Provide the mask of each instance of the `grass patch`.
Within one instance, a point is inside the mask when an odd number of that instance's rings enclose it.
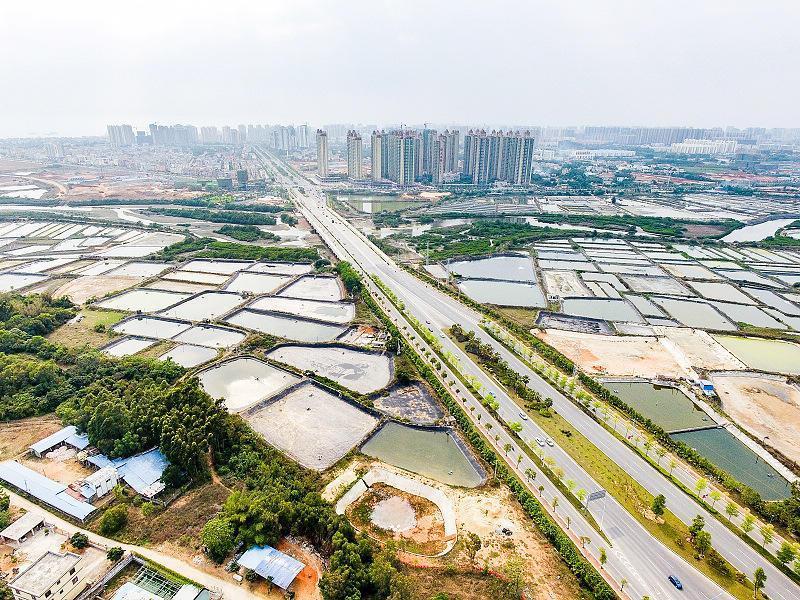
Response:
[[[539,313],[538,309],[523,308],[505,307],[495,306],[495,310],[523,328],[530,329],[536,326],[536,320]]]
[[[71,348],[81,347],[87,345],[97,348],[106,345],[113,336],[110,328],[125,317],[127,313],[119,311],[101,310],[89,308],[85,308],[78,314],[82,317],[79,322],[68,322],[57,329],[47,336],[50,341]]]

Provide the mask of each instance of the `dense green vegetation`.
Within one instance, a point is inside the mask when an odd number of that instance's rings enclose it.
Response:
[[[280,215],[280,220],[285,224],[292,226],[298,224],[298,219],[294,215],[285,212]]]
[[[256,203],[249,204],[236,200],[235,196],[227,195],[212,195],[198,198],[178,200],[170,202],[177,205],[224,210],[232,210],[249,212],[276,213],[291,210],[290,206],[264,204]]]
[[[176,383],[185,370],[173,363],[138,357],[112,358],[89,348],[68,349],[50,342],[43,337],[76,313],[67,299],[54,300],[46,296],[7,294],[0,297],[0,420],[17,419],[55,411],[64,422],[77,425],[88,434],[91,443],[112,457],[126,456],[158,445],[174,465],[168,474],[175,483],[184,474],[203,477],[207,469],[204,458],[208,438],[222,409],[202,391],[196,379]]]
[[[150,211],[156,214],[179,218],[193,219],[213,222],[218,223],[225,223],[251,225],[276,225],[276,219],[274,216],[238,210],[208,209],[203,208],[151,208]]]
[[[707,221],[693,221],[662,217],[621,215],[589,215],[567,214],[536,214],[537,220],[547,223],[563,223],[588,226],[606,229],[617,229],[635,233],[637,227],[648,233],[672,237],[684,237],[687,232],[687,227],[701,225],[714,227],[719,229],[718,233],[707,237],[722,237],[744,225],[740,222],[732,219]]]
[[[156,255],[158,260],[170,261],[185,255],[202,258],[279,261],[296,262],[312,262],[319,259],[318,251],[313,248],[298,248],[264,247],[232,242],[220,242],[210,238],[190,238],[167,247]]]
[[[430,230],[417,237],[408,237],[408,241],[416,246],[417,252],[425,252],[430,248],[430,260],[440,260],[462,256],[480,255],[505,251],[514,248],[520,248],[532,243],[548,239],[581,236],[582,232],[575,230],[559,230],[535,227],[527,224],[500,220],[479,220],[472,224]]]
[[[273,233],[262,231],[259,227],[252,225],[225,225],[214,232],[236,239],[240,241],[253,242],[260,240],[265,240],[276,241],[281,238]]]

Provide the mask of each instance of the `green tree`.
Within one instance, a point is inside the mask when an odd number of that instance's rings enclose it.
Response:
[[[727,501],[725,509],[726,514],[730,520],[739,515],[739,509],[737,505],[732,501]]]
[[[759,566],[755,571],[753,577],[754,594],[754,598],[758,598],[759,590],[763,589],[765,585],[767,578],[765,571]]]
[[[206,551],[213,560],[218,563],[222,562],[234,548],[234,529],[230,522],[223,518],[213,518],[206,523],[203,528],[201,534],[201,540]]]
[[[607,554],[605,548],[600,548],[599,557],[598,561],[599,560],[601,567],[601,569],[603,569],[608,559]]]
[[[779,561],[785,564],[791,563],[795,559],[796,555],[796,550],[794,546],[790,543],[784,540],[780,548],[776,554]]]
[[[105,535],[113,535],[120,531],[127,523],[128,516],[127,513],[127,506],[120,504],[112,507],[105,511],[100,520],[100,532]]]
[[[107,559],[112,562],[117,562],[122,558],[124,554],[124,550],[120,547],[111,547],[107,552]]]
[[[468,532],[464,542],[465,544],[465,548],[471,564],[475,565],[476,557],[482,546],[481,538],[476,534],[472,532]]]
[[[694,489],[697,495],[702,495],[704,491],[708,485],[708,480],[703,477],[699,477],[695,484]]]
[[[771,544],[774,539],[775,529],[773,525],[769,524],[764,524],[759,531],[762,537],[763,542],[762,546],[766,547],[764,546]]]
[[[753,530],[756,520],[754,516],[748,512],[744,517],[741,525],[742,529],[746,534]]]
[[[666,503],[666,499],[663,494],[659,494],[653,499],[651,507],[653,512],[656,516],[663,516],[665,511]]]
[[[709,532],[703,530],[696,533],[694,540],[694,546],[698,553],[701,557],[705,556],[705,555],[711,547],[711,536]]]
[[[689,527],[690,538],[693,542],[699,532],[703,530],[705,525],[705,521],[703,515],[697,515],[693,520]]]
[[[88,536],[80,532],[75,532],[70,538],[70,543],[74,548],[81,549],[85,548],[89,545],[89,541]]]

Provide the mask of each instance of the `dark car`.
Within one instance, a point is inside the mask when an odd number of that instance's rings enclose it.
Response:
[[[683,586],[681,582],[676,576],[672,575],[671,574],[668,578],[670,582],[674,585],[676,589],[681,590],[683,589]]]

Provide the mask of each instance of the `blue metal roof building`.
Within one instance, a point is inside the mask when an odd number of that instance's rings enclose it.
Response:
[[[46,477],[14,461],[2,461],[0,465],[0,479],[13,486],[50,505],[62,512],[82,521],[96,509],[91,504],[78,500],[67,493],[67,486]]]
[[[67,426],[35,443],[29,447],[36,457],[41,458],[44,454],[62,444],[67,444],[79,450],[85,449],[89,444],[88,436],[84,434],[78,434],[76,426]]]
[[[170,463],[163,453],[157,447],[148,451],[126,458],[110,459],[102,454],[95,455],[88,457],[87,461],[100,469],[111,466],[117,470],[121,478],[139,494],[149,498],[154,496],[165,488],[160,479],[164,471]]]
[[[238,564],[257,573],[262,578],[270,580],[276,585],[286,590],[305,566],[302,562],[269,546],[254,546],[247,550],[238,560]]]

